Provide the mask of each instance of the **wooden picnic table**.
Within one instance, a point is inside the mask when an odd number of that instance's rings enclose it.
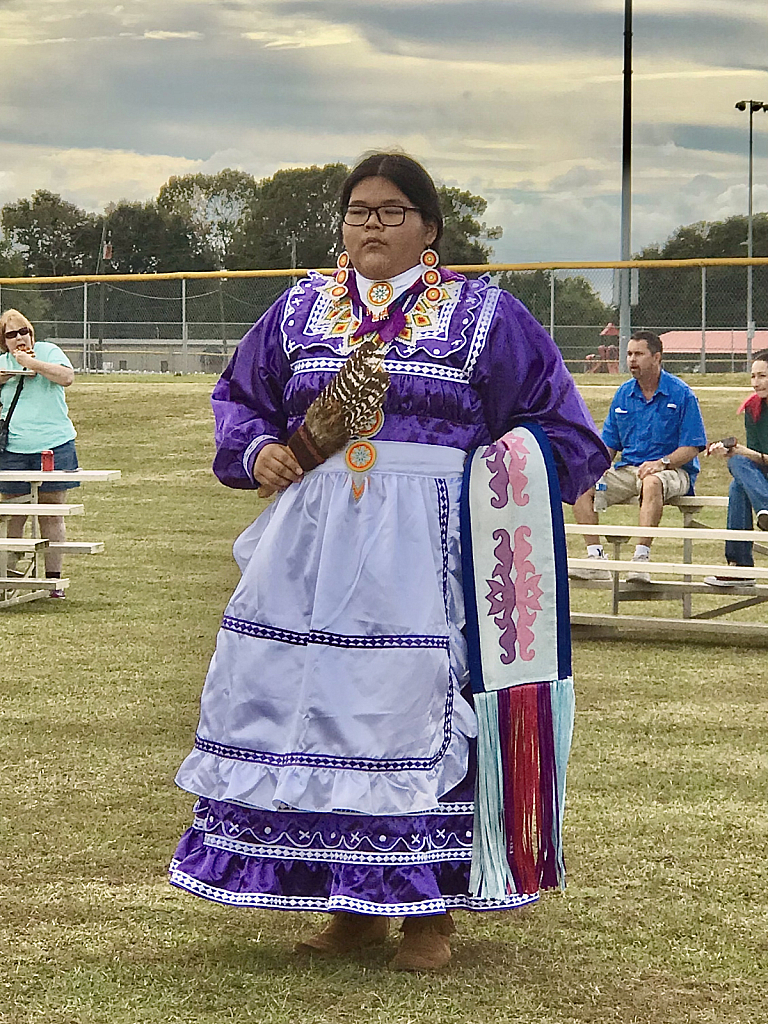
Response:
[[[0,502],[0,608],[39,599],[47,596],[53,589],[66,589],[69,585],[68,577],[46,579],[44,562],[45,548],[54,546],[65,554],[94,554],[103,551],[103,541],[67,541],[51,544],[41,536],[39,517],[80,515],[84,514],[84,506],[79,503],[52,504],[39,501],[40,484],[74,482],[84,483],[113,481],[120,478],[121,470],[91,470],[79,469],[74,471],[10,470],[0,471],[0,494],[3,481],[20,481],[30,484],[31,494],[14,496],[12,500]],[[7,538],[8,521],[11,516],[27,516],[31,536],[27,538]],[[16,554],[21,560],[12,571],[8,568],[8,554]]]

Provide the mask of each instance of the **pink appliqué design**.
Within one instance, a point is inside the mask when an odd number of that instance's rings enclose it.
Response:
[[[521,438],[507,435],[485,449],[483,457],[486,461],[491,475],[489,486],[495,497],[491,498],[490,504],[494,508],[504,508],[508,503],[510,486],[512,490],[512,500],[519,507],[526,507],[531,497],[524,491],[529,481],[525,471],[528,456],[530,452]],[[509,456],[508,465],[506,459],[507,454]]]
[[[535,655],[532,645],[536,639],[533,628],[543,592],[540,585],[541,575],[535,573],[535,567],[529,556],[533,551],[528,539],[532,533],[528,526],[520,526],[514,532],[514,549],[508,531],[501,529],[494,531],[493,538],[498,542],[494,552],[497,562],[490,579],[486,580],[490,588],[486,598],[489,603],[488,615],[493,618],[500,632],[499,645],[503,652],[500,656],[501,663],[507,665],[514,661],[518,652],[522,661],[531,661]],[[517,608],[517,623],[512,615]]]
[[[513,617],[513,613],[516,606],[516,589],[512,577],[514,559],[509,532],[503,529],[499,529],[493,532],[493,538],[499,542],[493,552],[497,562],[490,579],[486,580],[489,586],[489,591],[486,598],[490,606],[488,613],[500,631],[499,644],[503,652],[500,657],[502,664],[508,665],[514,661],[516,656],[515,645],[517,638],[517,629]]]
[[[529,557],[533,549],[528,539],[532,533],[529,526],[520,526],[515,530],[514,541],[513,561],[515,572],[515,585],[517,604],[517,626],[519,653],[522,661],[530,661],[536,656],[532,646],[535,641],[535,634],[533,628],[537,614],[541,609],[541,600],[543,593],[541,586],[541,574],[537,574],[535,566]]]

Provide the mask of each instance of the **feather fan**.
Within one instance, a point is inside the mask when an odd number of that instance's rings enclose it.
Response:
[[[389,375],[383,367],[385,351],[376,334],[362,342],[348,358],[343,367],[309,407],[304,422],[288,440],[288,444],[303,470],[307,471],[319,465],[340,449],[370,423],[381,404],[389,384]]]

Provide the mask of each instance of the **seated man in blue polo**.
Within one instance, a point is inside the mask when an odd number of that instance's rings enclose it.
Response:
[[[698,402],[691,388],[681,380],[662,369],[662,342],[652,331],[639,330],[634,332],[628,344],[627,363],[633,379],[626,382],[616,392],[602,430],[602,439],[613,455],[619,453],[620,457],[597,484],[602,499],[597,509],[640,499],[639,526],[656,527],[660,523],[664,504],[674,498],[692,493],[699,466],[697,454],[706,447],[705,430]],[[595,568],[571,570],[569,576],[581,579],[610,579],[610,573],[599,565],[606,557],[598,536],[585,536],[588,558],[595,560]],[[651,537],[640,537],[632,561],[639,563],[638,569],[627,576],[627,582],[648,583],[651,575],[642,566],[650,560]],[[576,522],[587,525],[599,524],[594,500],[595,488],[581,496],[573,506]]]

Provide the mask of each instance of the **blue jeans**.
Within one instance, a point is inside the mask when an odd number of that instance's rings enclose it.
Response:
[[[728,529],[745,530],[753,530],[753,510],[758,511],[768,508],[768,471],[746,457],[739,455],[733,455],[727,461],[728,468],[733,478],[730,485],[727,524]],[[752,567],[754,563],[751,541],[727,541],[725,545],[726,561],[730,564]]]

